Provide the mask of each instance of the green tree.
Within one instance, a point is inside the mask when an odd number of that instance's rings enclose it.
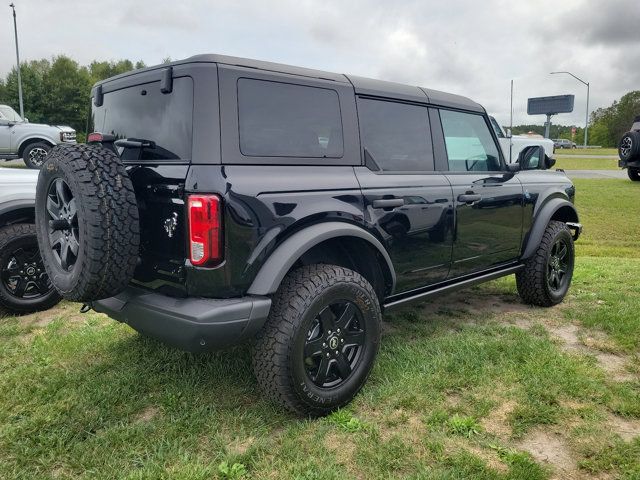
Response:
[[[636,115],[640,115],[640,90],[636,90],[623,95],[620,100],[614,101],[611,106],[598,109],[591,113],[590,123],[594,136],[591,137],[590,143],[611,147],[615,147],[623,135],[630,127]]]
[[[50,123],[55,124],[67,124],[79,131],[84,131],[89,111],[89,100],[92,83],[91,75],[86,67],[79,66],[77,62],[65,56],[59,56],[54,59],[48,72],[44,75],[42,83],[43,111]]]

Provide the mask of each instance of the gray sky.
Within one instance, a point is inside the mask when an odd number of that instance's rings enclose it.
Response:
[[[544,123],[544,117],[526,115],[526,97],[565,94],[576,94],[575,112],[556,116],[553,123],[584,125],[586,87],[567,75],[548,75],[553,70],[568,70],[591,83],[591,107],[607,106],[631,89],[640,89],[640,2],[636,0],[536,0],[532,1],[474,0],[421,1],[415,0],[324,0],[320,1],[188,0],[170,2],[162,0],[83,0],[16,0],[20,46],[23,61],[66,53],[84,65],[94,59],[142,59],[150,66],[169,56],[175,60],[199,53],[217,53],[267,60],[418,85],[466,95],[483,104],[502,124],[509,124],[509,80],[515,79],[514,123]],[[0,75],[5,76],[15,62],[11,9],[5,5],[0,31]]]

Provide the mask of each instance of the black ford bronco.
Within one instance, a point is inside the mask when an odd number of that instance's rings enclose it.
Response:
[[[633,181],[640,181],[640,115],[635,117],[634,122],[630,130],[624,134],[619,143],[618,149],[619,157],[619,167],[626,168],[629,178]]]
[[[539,146],[524,149],[517,164],[507,166],[485,108],[467,98],[418,87],[251,60],[203,54],[185,60],[120,75],[94,85],[88,145],[54,147],[39,175],[36,202],[36,218],[41,251],[52,283],[65,298],[81,302],[149,336],[188,351],[204,351],[252,340],[253,366],[260,387],[270,397],[295,412],[319,416],[348,403],[362,387],[372,367],[380,343],[382,313],[442,293],[515,273],[519,293],[525,302],[546,307],[561,302],[569,289],[574,265],[574,242],[580,233],[572,183],[563,173],[549,170],[553,163]]]

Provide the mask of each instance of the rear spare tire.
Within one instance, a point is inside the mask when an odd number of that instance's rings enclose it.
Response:
[[[621,139],[618,147],[619,157],[622,161],[628,162],[638,160],[640,160],[640,132],[636,131],[630,131],[625,134]]]
[[[46,271],[52,284],[64,298],[74,301],[88,302],[113,296],[122,291],[132,278],[137,261],[140,241],[138,210],[133,186],[122,163],[116,154],[100,146],[99,145],[60,145],[51,150],[40,172],[36,190],[36,223],[39,247]]]

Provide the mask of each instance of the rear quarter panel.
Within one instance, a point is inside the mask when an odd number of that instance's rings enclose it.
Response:
[[[191,266],[187,267],[187,289],[190,295],[226,297],[244,294],[270,254],[290,235],[309,225],[326,221],[342,221],[363,226],[363,199],[352,166],[339,166],[214,165],[192,165],[186,182],[185,193],[219,193],[224,199],[224,225],[225,261],[216,268],[200,268]]]

